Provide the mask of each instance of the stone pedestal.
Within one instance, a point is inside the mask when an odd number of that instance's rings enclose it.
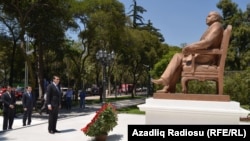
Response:
[[[141,111],[145,111],[146,115],[146,124],[203,124],[240,124],[240,117],[246,117],[249,113],[249,111],[243,109],[238,102],[225,100],[220,101],[212,100],[214,101],[202,100],[189,100],[186,97],[179,100],[175,98],[167,99],[147,98],[145,104],[137,105]]]

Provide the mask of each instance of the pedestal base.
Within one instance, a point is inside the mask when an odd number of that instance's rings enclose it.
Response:
[[[146,115],[146,124],[240,124],[240,117],[246,117],[250,112],[241,108],[239,103],[234,101],[211,101],[189,100],[185,100],[167,99],[163,99],[147,98],[145,104],[137,105],[141,111],[145,111]]]
[[[191,100],[208,101],[230,101],[230,96],[228,95],[209,94],[190,94],[174,93],[175,94],[167,93],[154,93],[153,98],[158,99],[167,99],[184,100]]]

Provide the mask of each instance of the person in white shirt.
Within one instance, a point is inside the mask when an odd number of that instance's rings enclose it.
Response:
[[[46,96],[47,98],[47,93],[44,93],[43,100],[43,105],[40,110],[39,114],[42,115],[42,114],[45,110],[47,114],[48,113],[47,108],[47,104],[46,100],[47,102],[46,98],[47,100]]]
[[[73,91],[72,88],[68,88],[68,91],[67,89],[65,96],[66,94],[66,106],[67,110],[71,110],[72,104]]]

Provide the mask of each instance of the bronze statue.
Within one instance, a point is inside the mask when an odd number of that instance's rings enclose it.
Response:
[[[182,53],[176,53],[171,60],[163,73],[159,79],[152,79],[151,81],[156,84],[160,84],[164,86],[162,90],[158,90],[157,92],[168,93],[174,93],[175,91],[176,84],[179,79],[181,75],[183,64],[188,64],[191,59],[191,56],[189,55],[189,51],[196,50],[208,50],[213,49],[220,48],[221,41],[223,36],[223,33],[224,29],[221,22],[222,22],[222,18],[219,13],[215,11],[210,11],[206,19],[206,23],[208,26],[207,30],[204,32],[199,41],[186,46],[182,49]],[[201,55],[197,54],[195,55],[196,59],[196,63],[201,64],[212,65],[216,63],[217,61],[217,55]]]

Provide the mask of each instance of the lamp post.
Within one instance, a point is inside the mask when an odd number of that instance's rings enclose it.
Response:
[[[28,64],[26,60],[25,63],[25,78],[24,82],[25,80],[24,84],[25,82],[24,87],[26,87],[28,86],[28,73],[29,75],[28,68]],[[35,51],[33,49],[29,50],[29,43],[30,39],[31,38],[27,37],[26,51],[26,54],[27,56],[33,53]]]
[[[147,98],[150,94],[151,96],[151,79],[150,70],[150,66],[148,65],[143,64],[144,66],[145,68],[146,66],[148,77],[148,83],[147,94]]]
[[[106,91],[107,79],[106,68],[114,61],[115,55],[114,51],[113,51],[110,53],[109,53],[105,50],[101,50],[103,49],[99,50],[96,54],[96,58],[102,65],[103,73],[103,77],[102,88],[103,86],[102,93],[102,103],[105,103],[106,95]]]

